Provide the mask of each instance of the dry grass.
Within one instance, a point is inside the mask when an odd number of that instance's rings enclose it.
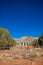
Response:
[[[12,48],[9,50],[0,50],[0,65],[43,65],[43,49],[41,48],[33,48],[31,47],[27,49],[27,47],[22,47],[22,48],[19,46],[17,46]]]

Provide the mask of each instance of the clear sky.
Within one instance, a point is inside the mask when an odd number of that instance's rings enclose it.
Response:
[[[6,28],[10,31],[11,37],[12,37],[15,38],[13,37],[18,38],[24,36],[29,36],[38,37],[43,31],[43,0],[0,0],[0,27],[2,27]]]

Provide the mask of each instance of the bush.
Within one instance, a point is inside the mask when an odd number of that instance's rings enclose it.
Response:
[[[15,45],[16,45],[16,41],[14,39],[10,38],[9,40],[8,38],[8,42],[10,46],[11,47]]]
[[[10,34],[8,30],[6,29],[0,28],[0,49],[11,49],[9,48],[15,45],[16,45],[16,41],[10,38]]]
[[[38,39],[36,39],[34,40],[32,45],[37,47],[38,45],[39,47]]]
[[[42,33],[38,40],[40,46],[43,46],[43,35]]]

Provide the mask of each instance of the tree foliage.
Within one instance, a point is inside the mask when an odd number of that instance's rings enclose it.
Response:
[[[14,46],[16,43],[16,41],[11,38],[10,39],[10,34],[8,30],[3,28],[0,28],[0,49],[6,49],[4,48],[10,49],[10,47]]]
[[[33,44],[32,45],[37,47],[38,45],[39,47],[38,39],[34,39]]]
[[[34,40],[33,42],[33,46],[43,46],[43,34],[41,34],[39,38]]]
[[[40,46],[43,46],[43,33],[42,33],[38,40]]]
[[[0,41],[1,39],[5,40],[9,38],[10,36],[10,34],[8,30],[3,28],[0,28]]]

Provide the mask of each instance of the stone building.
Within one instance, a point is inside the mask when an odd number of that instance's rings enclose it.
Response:
[[[17,45],[28,45],[29,43],[29,41],[23,40],[25,41],[20,40],[16,40]]]

